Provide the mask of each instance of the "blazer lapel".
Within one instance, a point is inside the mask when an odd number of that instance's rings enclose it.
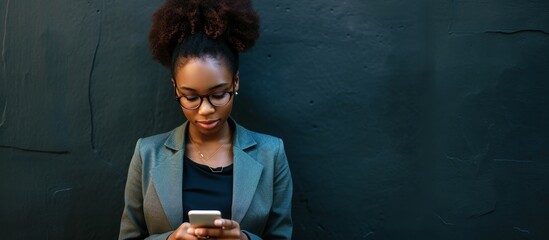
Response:
[[[233,149],[234,164],[233,191],[232,218],[237,222],[241,222],[247,212],[257,187],[263,168],[261,164],[254,159],[246,152],[244,150],[253,146],[256,144],[254,140],[248,134],[247,130],[236,124],[235,141]]]
[[[151,170],[153,182],[159,199],[165,214],[173,230],[176,228],[183,222],[182,195],[183,163],[185,131],[186,127],[186,123],[185,123],[171,133],[164,145],[167,147],[169,152],[166,157],[161,163]]]
[[[154,180],[153,182],[159,199],[165,214],[169,222],[173,229],[177,228],[182,222],[182,166],[182,157],[183,159],[182,151],[178,151],[164,162],[153,169],[151,174]]]

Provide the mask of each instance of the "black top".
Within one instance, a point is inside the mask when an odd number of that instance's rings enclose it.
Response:
[[[189,222],[188,211],[193,210],[219,210],[222,214],[222,218],[231,219],[231,214],[233,186],[233,165],[231,165],[224,167],[222,172],[218,173],[216,172],[221,170],[221,167],[212,169],[217,173],[213,173],[208,166],[197,163],[193,161],[186,156],[184,156],[183,179],[183,218],[184,222]]]

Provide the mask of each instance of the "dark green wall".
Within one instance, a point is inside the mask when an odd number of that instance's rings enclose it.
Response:
[[[394,0],[302,1],[255,1],[255,6],[262,18],[262,35],[255,48],[242,56],[241,89],[233,116],[240,123],[252,129],[282,137],[285,141],[295,184],[294,201],[295,239],[549,239],[549,40],[549,4],[544,0],[489,0],[485,1],[431,0],[416,1]],[[137,138],[170,130],[185,120],[172,98],[168,72],[150,58],[146,36],[150,26],[150,14],[161,4],[161,0],[114,1],[54,0],[48,1],[2,0],[0,4],[0,190],[0,228],[5,239],[114,239],[117,235],[127,168]]]

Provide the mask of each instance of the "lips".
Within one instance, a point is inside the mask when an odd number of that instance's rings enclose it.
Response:
[[[196,121],[197,124],[201,127],[205,129],[212,129],[216,127],[219,124],[220,120],[208,120],[206,121]]]

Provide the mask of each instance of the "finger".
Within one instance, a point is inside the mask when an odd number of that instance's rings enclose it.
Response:
[[[213,238],[209,236],[199,236],[201,237],[196,237],[197,240],[208,239],[216,239],[216,240],[219,238]]]
[[[216,219],[214,223],[215,225],[219,227],[223,227],[225,229],[233,229],[238,227],[239,226],[237,222],[232,220],[226,219]]]
[[[180,229],[185,230],[191,227],[190,223],[186,222],[182,223],[179,227]]]
[[[219,237],[223,235],[223,230],[220,228],[196,228],[193,234],[196,236],[200,237],[204,236]]]
[[[191,235],[185,233],[185,234],[181,235],[175,239],[179,240],[196,240],[200,239],[196,237],[192,235]]]
[[[197,228],[194,233],[195,236],[199,237],[203,237],[207,236],[219,238],[234,238],[238,239],[240,237],[240,233],[239,229],[233,229],[229,230],[220,228]]]
[[[187,230],[190,226],[190,224],[186,222],[182,224],[172,233],[173,239],[184,240],[196,240],[196,237],[193,235],[189,235],[187,232]]]
[[[224,237],[214,238],[217,240],[240,240],[242,239],[241,236],[236,236],[234,237]]]
[[[186,230],[182,230],[178,229],[171,235],[173,235],[173,239],[182,240],[197,240],[197,239],[194,235],[188,234]]]

